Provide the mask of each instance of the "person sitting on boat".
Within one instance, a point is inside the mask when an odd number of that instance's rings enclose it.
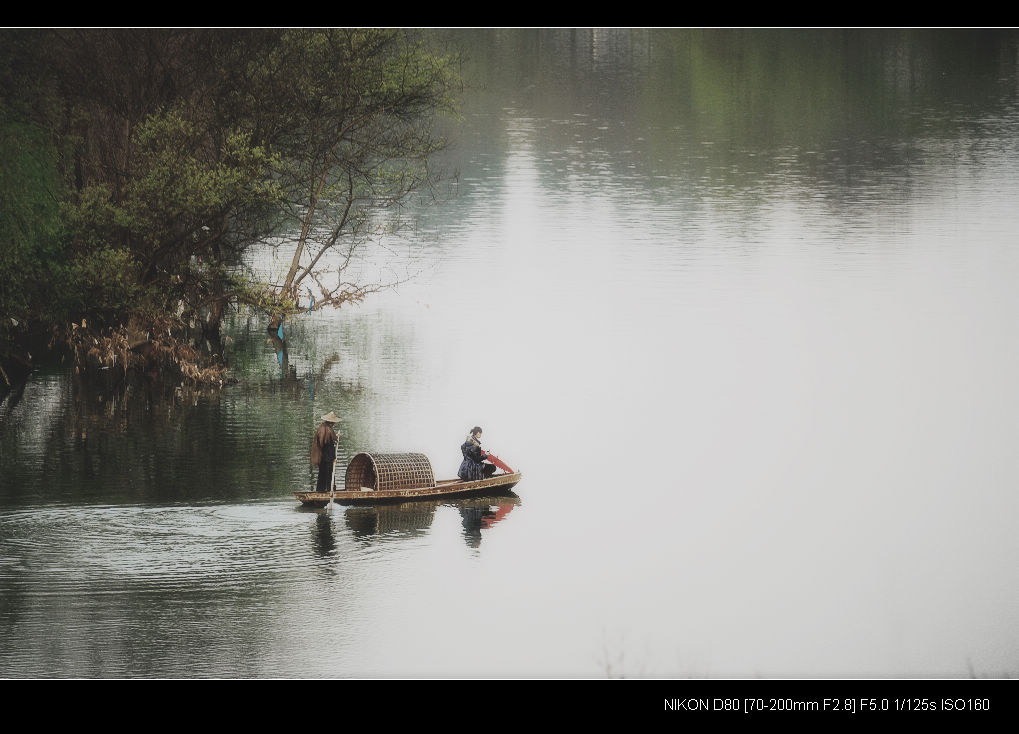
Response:
[[[316,430],[313,440],[310,461],[313,466],[318,466],[319,471],[316,490],[322,492],[331,492],[334,473],[338,435],[332,428],[339,419],[332,410],[321,418],[322,422]]]
[[[481,427],[475,426],[471,431],[461,449],[464,458],[459,469],[458,475],[461,480],[470,481],[488,478],[496,471],[496,465],[484,462],[488,455],[481,447],[481,441],[482,431]]]

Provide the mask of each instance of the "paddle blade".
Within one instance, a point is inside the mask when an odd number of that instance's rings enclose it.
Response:
[[[513,473],[512,469],[498,457],[490,453],[487,456],[487,460],[494,464],[497,467],[503,470],[508,473]]]

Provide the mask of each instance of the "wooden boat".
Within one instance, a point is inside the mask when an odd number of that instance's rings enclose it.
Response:
[[[454,479],[436,481],[429,460],[425,455],[416,453],[385,453],[361,452],[353,457],[347,467],[343,486],[332,493],[315,491],[294,492],[295,497],[304,505],[322,507],[332,499],[335,503],[343,505],[370,504],[450,497],[461,497],[506,493],[521,480],[521,472],[495,474],[485,479],[470,481]]]

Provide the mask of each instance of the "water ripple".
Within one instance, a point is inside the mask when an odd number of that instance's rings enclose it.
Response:
[[[294,517],[275,503],[232,506],[166,507],[65,506],[8,512],[0,516],[0,579],[15,581],[27,572],[32,580],[31,594],[76,594],[82,589],[137,582],[148,588],[215,583],[244,584],[253,576],[266,577],[292,572],[307,562],[295,549]],[[54,586],[39,587],[40,580],[59,580]]]

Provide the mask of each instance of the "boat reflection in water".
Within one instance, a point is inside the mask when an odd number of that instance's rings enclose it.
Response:
[[[439,501],[421,501],[391,505],[381,505],[369,507],[353,507],[345,510],[344,515],[348,527],[358,539],[369,542],[379,537],[412,537],[424,534],[431,526],[438,507],[445,506],[456,508],[460,514],[465,541],[470,548],[480,547],[483,530],[489,529],[506,517],[512,509],[521,503],[520,497],[510,492],[507,496]]]
[[[503,520],[522,502],[516,494],[509,492],[500,496],[439,500],[429,500],[361,507],[344,508],[343,516],[346,526],[357,540],[368,545],[382,539],[388,540],[417,537],[425,534],[431,527],[438,507],[453,507],[460,513],[464,539],[469,548],[479,548],[484,533]],[[336,547],[333,524],[329,522],[330,510],[318,508],[302,507],[298,511],[317,513],[315,536],[316,551],[322,555],[329,555]]]

